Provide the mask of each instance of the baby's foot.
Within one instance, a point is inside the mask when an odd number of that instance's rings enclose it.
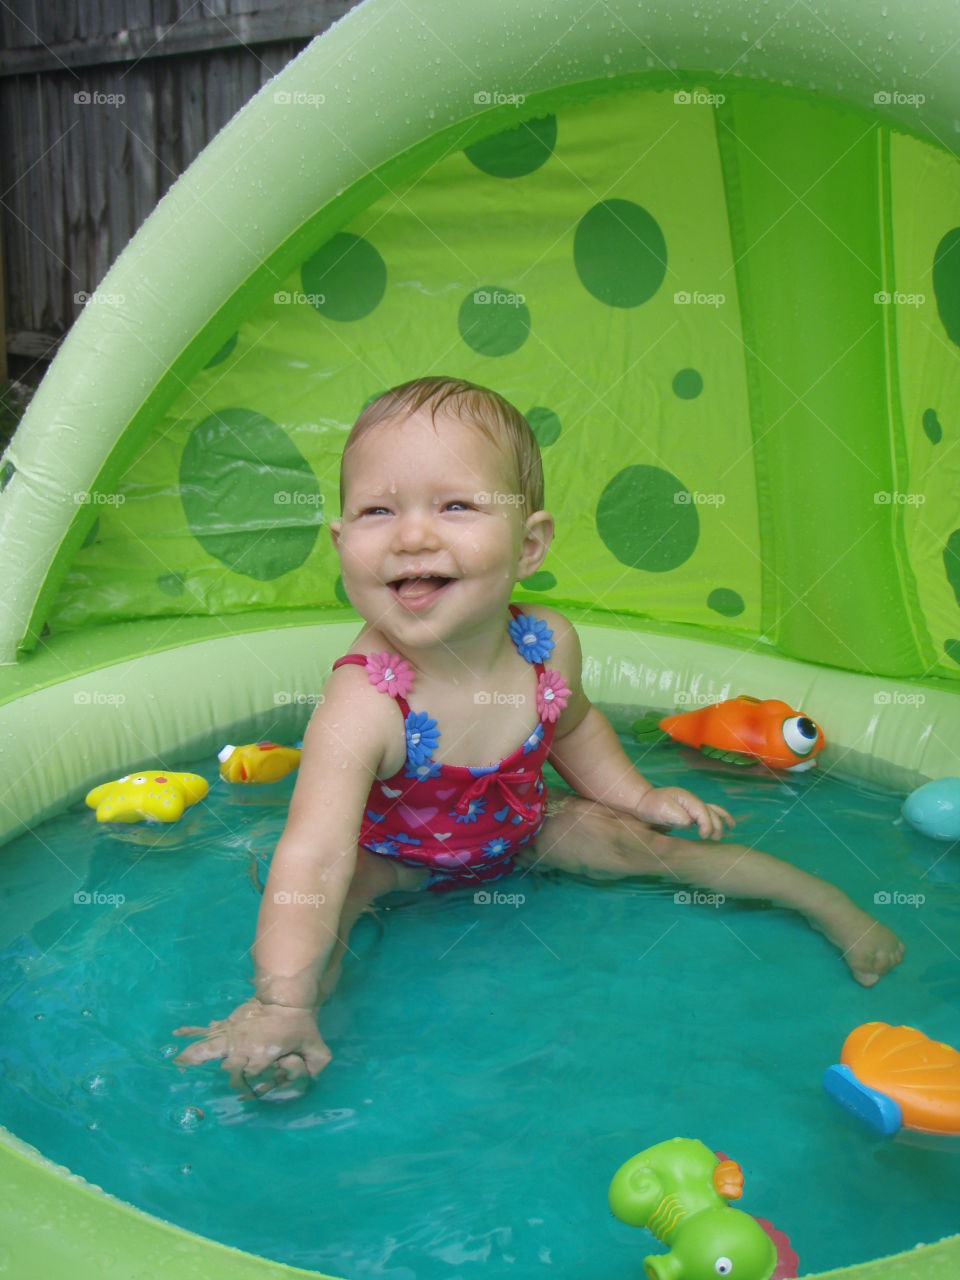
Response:
[[[811,924],[839,948],[854,977],[861,985],[872,986],[889,970],[901,962],[905,946],[891,930],[857,907],[842,894],[841,900],[815,915],[808,917]]]

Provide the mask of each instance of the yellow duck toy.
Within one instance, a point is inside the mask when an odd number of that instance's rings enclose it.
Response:
[[[258,743],[239,746],[228,744],[218,754],[221,776],[226,782],[253,784],[271,783],[282,779],[299,766],[301,754],[300,749],[285,747],[266,740]]]
[[[115,781],[104,783],[91,790],[85,797],[86,805],[96,810],[96,822],[134,823],[140,821],[171,823],[180,818],[185,809],[207,796],[208,785],[205,779],[193,773],[178,773],[166,771],[146,771],[133,775],[126,775]]]

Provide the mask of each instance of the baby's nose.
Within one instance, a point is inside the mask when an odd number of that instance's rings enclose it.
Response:
[[[408,552],[425,549],[436,548],[439,544],[438,532],[432,518],[429,514],[419,511],[411,511],[402,515],[394,524],[395,546]]]

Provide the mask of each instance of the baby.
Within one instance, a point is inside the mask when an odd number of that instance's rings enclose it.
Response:
[[[757,850],[719,842],[735,821],[727,811],[677,787],[654,788],[632,766],[606,717],[589,702],[581,686],[581,652],[576,630],[559,612],[541,605],[509,605],[514,585],[541,567],[553,536],[555,522],[545,508],[540,450],[525,418],[498,394],[464,381],[432,376],[391,389],[363,410],[348,437],[341,464],[341,518],[329,524],[347,596],[366,622],[347,654],[337,660],[304,736],[301,762],[286,824],[267,875],[254,944],[255,995],[223,1020],[177,1029],[175,1035],[204,1035],[175,1059],[190,1065],[221,1059],[233,1087],[256,1093],[325,1067],[332,1057],[318,1030],[317,1011],[337,982],[350,930],[373,900],[394,890],[479,889],[513,872],[555,868],[600,880],[652,875],[794,908],[839,947],[856,980],[869,986],[902,958],[903,946],[894,934],[858,908],[837,888]],[[576,794],[545,789],[541,768],[547,759]],[[707,845],[672,836],[660,829],[694,827]],[[250,1082],[272,1067],[273,1081]]]

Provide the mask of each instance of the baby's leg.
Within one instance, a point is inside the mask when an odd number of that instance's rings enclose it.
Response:
[[[419,889],[429,877],[431,872],[394,862],[358,846],[357,862],[352,880],[342,908],[337,928],[337,938],[326,965],[318,987],[318,999],[321,1004],[331,995],[340,978],[343,957],[348,948],[349,935],[358,918],[378,898],[392,891]]]
[[[895,934],[855,906],[838,888],[774,857],[739,844],[692,841],[663,834],[630,814],[581,797],[550,789],[547,796],[546,819],[534,843],[517,857],[518,865],[532,869],[551,867],[601,880],[638,876],[656,876],[716,890],[734,897],[768,899],[798,911],[840,949],[856,980],[869,986],[903,957],[903,946]]]

